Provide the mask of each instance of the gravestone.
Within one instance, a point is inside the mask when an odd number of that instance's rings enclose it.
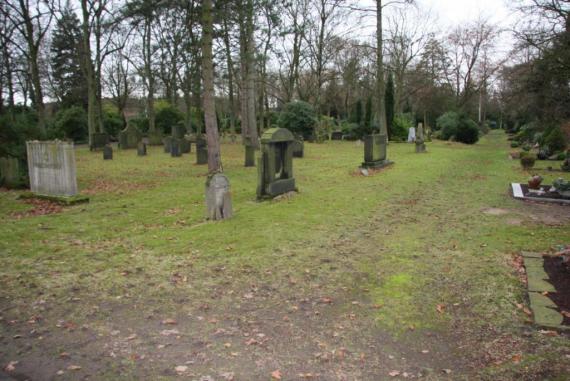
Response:
[[[172,144],[173,138],[170,136],[168,136],[163,139],[164,149],[164,153],[170,153],[171,151]]]
[[[296,140],[292,143],[293,147],[293,157],[299,158],[303,158],[304,156],[304,141],[300,139],[294,139]]]
[[[261,138],[261,156],[258,160],[258,178],[257,199],[272,198],[281,194],[296,190],[295,183],[293,176],[293,144],[295,140],[294,136],[289,130],[282,128],[271,128],[264,133]]]
[[[126,128],[119,133],[119,149],[132,149],[137,148],[138,143],[142,138],[142,133],[132,124],[128,124]]]
[[[424,133],[423,124],[419,122],[418,126],[416,139],[415,144],[415,152],[418,153],[423,153],[427,152],[426,149],[424,138]]]
[[[231,218],[233,213],[232,206],[229,180],[226,176],[218,172],[209,178],[206,183],[206,195],[207,217],[211,220],[217,220]]]
[[[343,135],[342,131],[333,131],[331,135],[331,140],[342,140],[343,136]]]
[[[137,146],[137,155],[140,156],[146,156],[147,152],[147,146],[145,142],[144,141],[140,141]]]
[[[416,139],[416,131],[414,127],[410,127],[409,130],[407,141],[408,142],[414,142]]]
[[[251,142],[251,138],[247,137],[244,141],[245,153],[245,162],[244,166],[247,167],[254,167],[255,165],[255,148]]]
[[[15,187],[19,187],[23,185],[22,176],[20,172],[20,167],[18,159],[13,157],[0,157],[0,185],[5,186],[9,188]]]
[[[387,160],[387,148],[386,135],[376,134],[366,135],[364,138],[364,161],[361,167],[366,168],[380,168],[385,166],[391,164],[391,162]]]
[[[171,136],[174,138],[178,139],[182,139],[184,136],[186,132],[184,125],[177,124],[173,126],[172,125]]]
[[[186,138],[184,137],[179,140],[180,147],[180,151],[182,154],[191,152],[191,142]]]
[[[105,147],[105,145],[109,143],[109,135],[106,133],[92,133],[90,141],[91,141],[89,149],[92,151],[101,149]]]
[[[196,137],[196,164],[200,165],[205,164],[207,164],[208,160],[208,155],[207,144],[206,139],[202,136],[201,135]]]
[[[74,196],[78,194],[77,187],[76,176],[75,155],[73,142],[64,142],[56,140],[57,141],[26,141],[29,174],[31,191],[39,195],[54,196]]]
[[[171,157],[180,157],[182,154],[180,150],[180,139],[172,138],[171,141],[171,147],[170,154],[171,152]]]
[[[106,160],[112,160],[113,158],[113,152],[112,148],[110,144],[108,144],[103,147],[103,159]]]

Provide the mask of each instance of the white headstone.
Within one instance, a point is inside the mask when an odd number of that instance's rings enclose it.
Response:
[[[74,147],[73,142],[65,142],[57,141],[26,141],[29,174],[31,191],[37,194],[53,196],[73,196],[78,193],[77,186]]]
[[[416,138],[416,131],[414,127],[410,127],[409,130],[408,137],[407,141],[410,142],[415,142]]]

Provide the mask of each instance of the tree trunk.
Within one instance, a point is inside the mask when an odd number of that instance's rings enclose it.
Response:
[[[220,152],[219,136],[215,110],[214,87],[214,79],[212,49],[213,22],[212,11],[212,0],[203,0],[203,24],[202,47],[202,64],[204,87],[204,102],[205,124],[208,152],[208,170],[210,174],[222,171]]]
[[[227,22],[227,20],[224,16],[223,23],[224,29],[224,33],[223,38],[225,46],[227,67],[228,71],[228,85],[230,113],[230,133],[233,139],[235,136],[235,121],[236,113],[234,95],[234,89],[233,66],[233,61],[231,55],[231,49],[229,37],[229,32]]]
[[[254,34],[253,15],[254,9],[253,0],[247,0],[247,39],[246,56],[247,86],[248,95],[247,93],[248,131],[248,136],[254,148],[259,148],[259,141],[256,116],[255,79],[255,47]]]
[[[156,129],[155,126],[154,94],[154,80],[152,71],[151,44],[151,30],[152,18],[146,18],[145,21],[144,52],[145,52],[145,74],[147,82],[147,112],[149,127],[149,133],[154,133]]]
[[[376,35],[377,41],[377,73],[376,84],[377,100],[376,104],[377,120],[380,134],[387,135],[387,123],[385,103],[385,86],[383,60],[383,43],[382,39],[383,34],[382,29],[382,0],[376,0],[377,10],[377,31]]]
[[[82,12],[82,47],[81,51],[82,55],[82,61],[81,59],[84,75],[87,83],[88,99],[87,115],[88,129],[88,137],[89,147],[92,143],[92,134],[97,133],[96,116],[96,100],[97,96],[96,94],[97,90],[95,86],[93,64],[91,59],[90,36],[90,28],[89,21],[90,17],[89,12],[89,5],[87,4],[87,0],[81,0]]]
[[[45,136],[46,129],[45,106],[43,100],[43,93],[41,83],[38,60],[39,50],[39,46],[40,40],[36,43],[34,40],[34,30],[33,23],[29,16],[29,9],[23,5],[22,8],[26,30],[26,37],[29,53],[29,57],[28,62],[30,66],[31,78],[33,93],[33,102],[38,115],[38,126],[41,134]]]

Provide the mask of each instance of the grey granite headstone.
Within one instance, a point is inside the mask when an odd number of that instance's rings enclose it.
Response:
[[[173,139],[171,136],[168,136],[163,139],[164,149],[164,153],[170,153]]]
[[[191,152],[191,143],[188,139],[184,138],[181,138],[179,141],[180,147],[180,151],[182,154]]]
[[[132,124],[128,124],[126,128],[119,133],[119,147],[122,149],[126,149],[137,148],[137,144],[142,138],[142,133]]]
[[[171,148],[170,153],[171,153],[171,157],[179,157],[182,155],[180,149],[180,139],[172,138],[171,144]]]
[[[8,187],[14,187],[21,186],[22,180],[22,175],[20,171],[19,159],[12,157],[0,157],[0,185]]]
[[[78,194],[76,178],[76,172],[75,155],[73,142],[55,141],[26,141],[29,174],[31,191],[39,195],[58,196],[74,196]]]
[[[292,143],[293,151],[293,157],[299,158],[303,158],[304,156],[304,141],[299,139],[297,139]]]
[[[196,164],[200,165],[205,164],[207,164],[208,160],[208,155],[207,144],[206,139],[202,136],[197,136],[196,139]]]
[[[207,215],[210,220],[217,220],[231,218],[233,213],[232,206],[229,180],[226,176],[220,173],[217,173],[210,177],[206,183],[206,195]]]

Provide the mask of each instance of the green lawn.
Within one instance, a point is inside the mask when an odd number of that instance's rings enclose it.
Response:
[[[231,182],[234,218],[223,222],[205,222],[204,189],[206,166],[195,166],[195,153],[175,159],[153,146],[146,157],[136,157],[136,150],[115,151],[112,162],[83,148],[77,149],[77,169],[80,192],[91,195],[90,203],[65,208],[61,213],[41,216],[26,216],[31,206],[17,199],[18,191],[0,192],[0,362],[19,361],[15,371],[31,379],[50,379],[61,369],[60,379],[168,379],[178,377],[175,366],[187,366],[181,375],[189,379],[204,379],[269,380],[273,371],[280,370],[283,379],[362,380],[392,379],[391,372],[432,379],[563,379],[570,370],[568,337],[543,334],[528,324],[528,317],[516,303],[526,304],[525,290],[512,263],[512,255],[522,250],[543,251],[556,244],[570,243],[570,207],[527,204],[510,198],[508,183],[526,181],[530,174],[509,158],[505,135],[494,131],[473,146],[444,142],[428,142],[428,154],[415,154],[412,144],[390,144],[389,157],[396,164],[370,177],[361,177],[355,169],[362,160],[363,148],[352,141],[305,145],[305,158],[294,160],[294,173],[300,193],[288,199],[256,203],[257,168],[243,168],[243,149],[240,145],[222,144],[223,167]],[[543,175],[547,184],[556,176],[544,170],[544,161],[533,171]],[[176,319],[176,325],[162,324],[164,319]],[[498,213],[484,213],[491,208],[499,208]]]

